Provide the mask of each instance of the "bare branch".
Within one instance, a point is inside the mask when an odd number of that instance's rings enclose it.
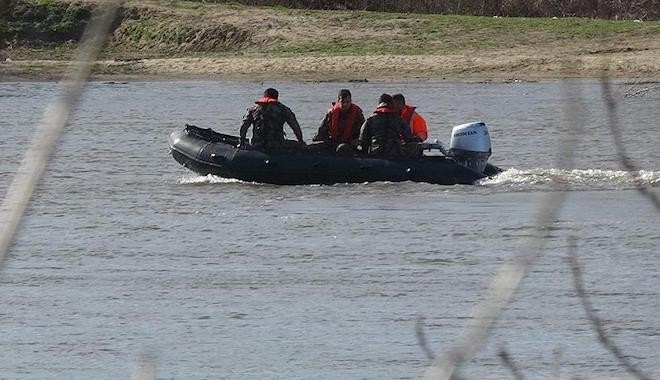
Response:
[[[636,189],[644,196],[655,206],[656,210],[660,211],[660,200],[657,195],[648,188],[643,182],[639,175],[639,169],[635,163],[627,156],[625,146],[622,138],[618,120],[617,109],[617,104],[612,95],[609,79],[605,76],[601,82],[604,101],[605,99],[608,115],[608,125],[614,140],[614,144],[621,164],[627,172],[628,171],[633,176]]]
[[[0,268],[13,241],[14,235],[20,224],[22,217],[50,156],[54,150],[62,130],[68,122],[74,107],[79,101],[83,85],[90,76],[93,63],[100,53],[118,9],[121,0],[108,0],[99,6],[98,13],[84,32],[76,61],[72,67],[66,79],[62,95],[48,106],[33,138],[32,144],[28,149],[8,189],[0,209],[0,222],[3,227],[0,233]]]
[[[439,379],[446,380],[456,378],[455,372],[480,349],[497,319],[512,299],[532,266],[541,256],[544,251],[548,229],[555,221],[560,211],[568,189],[568,183],[553,175],[552,187],[556,190],[545,194],[540,203],[535,226],[530,238],[526,241],[522,248],[522,253],[509,260],[500,267],[482,302],[476,306],[472,317],[468,323],[462,344],[438,358],[427,369],[424,376],[425,380]],[[579,111],[582,102],[578,99],[566,100],[567,108],[566,115],[571,126],[562,136],[562,142],[558,160],[560,168],[571,168],[573,164],[573,156],[584,125],[582,115]]]
[[[139,356],[138,365],[132,377],[133,380],[155,380],[155,368],[156,370],[155,360],[153,356],[149,354],[144,353]]]
[[[433,351],[428,344],[425,334],[424,329],[424,318],[422,315],[418,315],[416,322],[416,333],[419,345],[425,353],[430,360],[435,360],[435,355]]]
[[[651,378],[642,373],[623,353],[607,335],[603,326],[602,320],[597,315],[587,295],[584,285],[581,268],[579,264],[577,256],[576,241],[576,237],[569,237],[569,249],[568,256],[572,271],[574,284],[577,294],[586,313],[587,317],[598,336],[599,341],[619,362],[626,370],[629,373],[637,379],[650,380]]]
[[[504,347],[499,351],[498,355],[504,366],[510,370],[514,380],[523,380],[524,378],[523,374],[513,361],[511,357]]]
[[[555,350],[553,353],[552,379],[559,380],[560,378],[561,360],[563,352],[560,350]]]

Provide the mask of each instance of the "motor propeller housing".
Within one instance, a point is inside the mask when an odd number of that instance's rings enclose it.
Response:
[[[491,154],[491,141],[487,126],[484,122],[473,122],[455,126],[452,130],[452,132],[448,154],[452,158],[463,165],[482,173],[486,167],[488,159]]]

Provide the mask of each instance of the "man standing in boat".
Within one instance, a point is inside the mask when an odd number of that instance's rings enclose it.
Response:
[[[321,146],[325,149],[341,151],[345,149],[353,150],[356,147],[361,127],[365,120],[362,109],[352,102],[352,93],[347,89],[343,89],[339,91],[337,100],[326,114],[317,132],[312,141],[319,142],[319,144],[314,144]]]
[[[359,143],[363,152],[367,152],[368,154],[392,157],[404,157],[408,155],[402,143],[412,143],[413,139],[410,130],[405,124],[398,112],[394,109],[392,96],[386,94],[382,94],[379,99],[379,103],[373,115],[368,118],[363,125],[359,137]]]
[[[408,127],[415,141],[420,142],[425,141],[428,137],[427,124],[424,118],[420,114],[416,112],[416,107],[411,106],[406,104],[405,98],[403,94],[396,94],[392,96],[394,109],[399,113]]]
[[[294,113],[289,108],[278,101],[279,92],[274,88],[269,88],[264,91],[263,97],[257,100],[255,106],[250,107],[244,117],[240,130],[240,146],[244,147],[247,141],[246,136],[249,127],[253,126],[251,143],[252,147],[258,150],[286,150],[294,148],[304,144],[302,132]],[[285,140],[284,123],[287,123],[294,133],[298,141],[298,144],[289,144],[293,141]]]

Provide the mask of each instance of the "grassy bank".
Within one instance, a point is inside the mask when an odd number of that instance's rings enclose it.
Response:
[[[365,10],[383,12],[394,12],[469,15],[476,16],[537,17],[580,17],[614,19],[632,19],[655,20],[660,19],[660,4],[655,0],[611,0],[589,1],[561,0],[388,0],[230,0],[237,3],[254,6],[270,6],[277,5],[293,8],[318,9]],[[218,3],[227,3],[229,0],[194,0],[196,1]]]
[[[660,22],[614,21],[578,18],[513,18],[318,10],[289,9],[281,7],[251,7],[235,3],[212,4],[189,1],[147,1],[127,1],[114,29],[103,59],[96,67],[97,73],[109,75],[132,75],[269,78],[273,77],[298,79],[339,80],[358,77],[383,78],[424,78],[512,76],[523,77],[593,76],[608,62],[613,75],[631,77],[658,77],[660,70]],[[89,20],[95,1],[20,0],[8,14],[7,48],[2,53],[13,62],[0,65],[2,75],[58,75],[71,55],[82,30]]]

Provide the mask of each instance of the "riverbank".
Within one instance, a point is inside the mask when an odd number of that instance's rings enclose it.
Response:
[[[549,80],[567,78],[596,78],[606,74],[611,78],[628,79],[660,80],[660,57],[653,57],[643,54],[610,54],[605,57],[558,57],[551,55],[509,54],[503,52],[499,54],[486,54],[476,57],[461,55],[387,56],[325,56],[285,57],[231,57],[167,58],[124,60],[104,60],[96,63],[93,78],[103,80],[180,80],[191,79],[263,81],[267,80],[326,81],[346,81],[363,82],[367,81],[428,80]],[[26,60],[0,64],[0,80],[58,80],[72,62],[59,60]]]
[[[93,68],[96,79],[167,79],[211,79],[331,81],[452,80],[522,80],[599,77],[605,71],[613,78],[660,80],[660,22],[613,21],[585,19],[556,19],[504,18],[384,13],[359,11],[328,11],[294,10],[275,7],[251,7],[233,4],[211,4],[182,1],[127,1],[104,55]],[[76,43],[32,43],[28,41],[4,50],[0,55],[0,79],[59,79],[70,63]],[[70,3],[74,6],[94,6],[92,1]]]

